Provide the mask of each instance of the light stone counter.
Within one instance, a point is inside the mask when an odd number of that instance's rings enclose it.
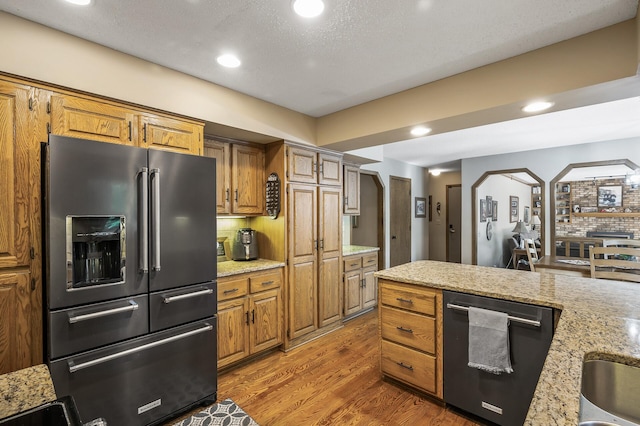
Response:
[[[363,246],[355,245],[343,245],[342,250],[342,255],[344,256],[359,255],[367,253],[379,251],[378,247]]]
[[[431,261],[419,261],[376,272],[375,277],[445,290],[449,290],[557,308],[562,311],[528,414],[525,425],[578,425],[581,374],[583,359],[606,359],[640,367],[640,284],[486,267]]]
[[[47,365],[41,364],[9,373],[0,376],[0,418],[7,417],[52,401],[56,400],[56,395],[52,380]]]
[[[284,262],[262,259],[256,259],[258,260],[244,261],[225,261],[217,263],[217,277],[219,278],[243,273],[254,272],[282,267],[284,266]]]

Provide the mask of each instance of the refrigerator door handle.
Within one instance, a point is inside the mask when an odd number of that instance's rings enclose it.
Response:
[[[152,270],[157,271],[161,271],[160,246],[160,171],[161,170],[157,169],[151,169],[150,175],[152,186],[151,185],[152,219],[151,227],[152,225],[153,239],[151,244],[152,254]]]
[[[201,290],[189,293],[182,294],[174,296],[164,296],[162,301],[166,304],[176,301],[189,298],[196,297],[204,295],[208,295],[213,293],[213,289],[205,289]]]
[[[126,350],[78,364],[75,364],[71,358],[68,362],[69,372],[71,373],[119,358],[136,353],[162,345],[178,340],[194,335],[213,330],[213,326],[204,322],[205,326],[197,329],[180,334],[139,346]]]
[[[148,209],[148,199],[149,195],[148,180],[148,168],[145,167],[140,170],[139,177],[139,199],[138,197],[139,207],[140,223],[141,225],[139,235],[139,249],[140,253],[139,260],[139,271],[143,273],[148,273],[149,256],[148,249],[149,214]]]

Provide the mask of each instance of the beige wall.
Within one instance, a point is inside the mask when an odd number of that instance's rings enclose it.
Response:
[[[429,175],[425,168],[425,172],[428,176],[428,193],[432,198],[432,220],[429,224],[429,260],[446,261],[447,252],[446,247],[448,236],[446,212],[447,212],[447,185],[452,185],[461,184],[461,172],[450,172],[442,173],[438,176]],[[441,202],[441,215],[436,214],[436,206],[437,202]],[[462,217],[462,221],[468,220],[468,218]]]

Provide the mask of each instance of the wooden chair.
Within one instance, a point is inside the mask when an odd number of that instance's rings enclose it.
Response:
[[[640,248],[632,247],[620,247],[610,246],[608,247],[593,247],[590,251],[590,256],[591,278],[598,278],[636,282],[640,282]]]
[[[640,240],[626,239],[608,239],[602,241],[602,247],[631,247],[640,248]],[[607,256],[605,254],[605,259]]]
[[[537,248],[533,239],[525,239],[525,247],[530,271],[535,272],[535,263],[537,263],[539,259],[538,255]]]

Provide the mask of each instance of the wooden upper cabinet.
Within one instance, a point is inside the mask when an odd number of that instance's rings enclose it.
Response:
[[[0,262],[0,268],[26,266],[30,264],[30,249],[31,245],[30,224],[30,172],[31,168],[29,159],[31,141],[29,125],[29,90],[15,84],[0,82]],[[3,319],[5,317],[4,312],[0,307]]]
[[[51,130],[53,134],[59,135],[127,145],[137,145],[138,119],[134,111],[124,107],[116,106],[99,101],[82,98],[61,94],[54,94],[51,98]]]
[[[262,214],[264,210],[264,193],[265,189],[264,168],[264,150],[257,147],[233,144],[231,160],[232,188],[231,194],[232,198],[232,212],[242,214]]]
[[[302,148],[289,146],[287,149],[287,177],[289,181],[305,183],[317,183],[317,153],[314,151]]]
[[[327,153],[318,153],[318,165],[319,163],[318,183],[322,185],[327,185],[342,186],[342,160],[341,156]]]
[[[358,166],[348,165],[344,165],[344,214],[355,215],[360,215],[360,170]]]
[[[309,183],[327,185],[342,185],[342,161],[341,156],[322,152],[320,153],[313,150],[294,146],[287,146],[287,179],[292,182]]]
[[[139,125],[139,130],[140,146],[150,148],[154,148],[198,155],[202,154],[203,144],[203,125],[166,117],[145,114],[140,116]]]
[[[224,142],[207,138],[204,144],[204,156],[216,158],[216,184],[217,214],[246,214],[259,215],[264,213],[264,202],[265,183],[264,172],[264,149],[260,146],[256,146]]]
[[[216,197],[217,213],[231,213],[231,193],[230,182],[231,178],[230,171],[230,144],[208,139],[204,143],[204,156],[216,159]]]

